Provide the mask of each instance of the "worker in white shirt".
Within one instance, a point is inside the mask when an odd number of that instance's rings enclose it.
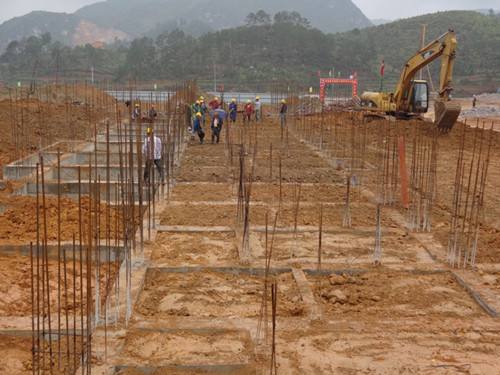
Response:
[[[255,99],[255,106],[254,104],[255,110],[255,121],[257,122],[261,122],[262,120],[262,104],[258,95]]]
[[[163,181],[163,172],[161,164],[162,154],[162,144],[161,139],[154,134],[152,128],[147,128],[147,135],[143,144],[142,151],[145,159],[144,182],[149,183],[149,178],[151,170],[154,164],[158,171],[161,181]]]

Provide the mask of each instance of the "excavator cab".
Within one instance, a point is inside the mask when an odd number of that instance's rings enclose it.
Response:
[[[429,94],[428,85],[426,81],[422,80],[414,80],[411,84],[410,96],[409,105],[409,111],[413,113],[425,113],[428,111],[429,103]]]
[[[411,118],[418,114],[425,113],[428,111],[429,105],[429,94],[428,85],[425,80],[411,80],[407,88],[403,93],[401,104],[398,111],[395,113],[401,118]]]

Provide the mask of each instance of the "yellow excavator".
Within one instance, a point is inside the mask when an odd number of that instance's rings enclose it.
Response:
[[[427,81],[415,79],[416,74],[423,68],[441,56],[440,80],[438,96],[434,101],[435,113],[435,124],[440,131],[447,132],[451,130],[461,112],[460,104],[451,100],[450,95],[452,88],[452,76],[457,44],[456,34],[453,30],[449,31],[424,47],[408,60],[404,67],[394,93],[374,92],[366,92],[361,95],[361,104],[374,110],[401,118],[412,118],[428,111],[429,103],[429,90]]]

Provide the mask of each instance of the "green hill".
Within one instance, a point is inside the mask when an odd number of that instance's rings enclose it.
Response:
[[[421,27],[424,23],[427,28],[427,42],[443,34],[449,29],[454,29],[457,33],[458,47],[456,63],[454,72],[458,78],[466,76],[479,76],[487,80],[494,79],[498,83],[500,71],[500,21],[499,17],[484,15],[471,11],[450,11],[425,15],[402,20],[362,30],[356,30],[332,36],[334,43],[334,55],[342,58],[344,65],[349,62],[343,57],[355,55],[359,58],[352,59],[353,68],[363,73],[366,79],[377,79],[381,59],[385,60],[387,79],[392,82],[398,78],[402,67],[406,60],[418,50],[420,43]],[[434,62],[432,72],[437,73],[438,64]],[[365,48],[369,49],[373,56],[363,52]],[[351,49],[358,49],[357,53]],[[351,51],[346,52],[350,47]]]
[[[164,33],[157,38],[143,38],[134,40],[130,45],[119,45],[100,51],[93,49],[65,49],[65,60],[70,61],[95,61],[94,65],[102,71],[113,72],[118,80],[136,79],[141,80],[165,79],[170,80],[186,79],[211,80],[215,64],[218,81],[226,83],[226,87],[242,87],[259,84],[264,90],[273,81],[295,81],[307,85],[318,86],[318,70],[325,75],[332,70],[345,76],[357,71],[362,89],[379,89],[379,64],[384,58],[386,66],[385,88],[392,89],[404,64],[419,49],[421,24],[427,24],[428,40],[439,36],[450,28],[454,28],[457,33],[458,47],[454,78],[456,93],[496,90],[500,85],[500,21],[497,16],[464,11],[453,11],[432,14],[398,21],[365,29],[327,35],[317,29],[302,26],[300,22],[288,21],[258,26],[240,27],[207,33],[197,38],[180,31]],[[7,71],[12,75],[22,67],[30,73],[26,65],[35,61],[31,44],[25,42],[7,52],[0,60],[4,65],[3,71]],[[41,75],[48,75],[55,70],[52,45],[42,47],[39,53],[47,55],[37,67]],[[439,64],[436,60],[430,70],[436,84]],[[59,60],[61,66],[65,61]]]
[[[53,39],[61,42],[66,45],[77,45],[82,43],[97,41],[111,42],[116,38],[124,40],[136,37],[149,36],[155,38],[163,32],[179,29],[191,35],[199,36],[211,31],[215,31],[244,25],[246,16],[250,13],[263,9],[271,15],[283,10],[296,11],[308,18],[312,25],[326,32],[336,32],[371,26],[371,22],[365,16],[350,0],[310,0],[306,3],[302,0],[256,0],[250,1],[220,0],[215,4],[209,0],[106,0],[83,7],[73,14],[36,11],[7,21],[0,25],[0,51],[3,51],[9,42],[32,36],[38,36],[48,32],[52,35]]]
[[[317,84],[317,72],[321,70],[325,74],[333,69],[345,76],[357,71],[363,88],[374,89],[379,87],[379,67],[383,58],[386,65],[386,88],[391,88],[398,78],[404,63],[419,49],[421,25],[426,23],[428,41],[441,35],[451,28],[456,30],[459,43],[455,68],[457,93],[460,93],[459,83],[463,81],[463,85],[481,86],[488,90],[500,85],[500,21],[497,17],[466,11],[449,11],[415,17],[361,30],[357,29],[345,33],[325,34],[315,29],[308,29],[290,24],[275,24],[270,26],[242,27],[207,34],[197,39],[193,39],[181,33],[166,34],[157,45],[158,57],[158,66],[152,71],[146,66],[128,71],[151,78],[158,74],[170,77],[183,76],[194,78],[212,77],[214,58],[217,65],[219,79],[236,82],[280,80],[294,80],[313,85]],[[173,63],[161,58],[168,49],[170,55],[184,56],[183,63]],[[436,83],[439,64],[438,60],[431,65],[431,72]],[[128,67],[135,66],[132,55]],[[128,72],[125,66],[123,72]]]
[[[19,40],[27,36],[38,35],[49,32],[53,38],[61,41],[66,44],[71,44],[71,36],[78,25],[80,21],[79,17],[70,14],[35,11],[21,17],[17,17],[7,21],[0,25],[0,50],[4,49],[10,41]]]
[[[139,36],[149,33],[152,29],[160,31],[169,30],[180,26],[185,32],[198,34],[202,31],[217,30],[240,26],[244,24],[245,17],[251,12],[255,12],[261,9],[271,14],[284,10],[298,12],[311,21],[312,26],[320,29],[325,32],[335,32],[371,26],[371,22],[366,17],[351,0],[255,0],[251,1],[219,0],[215,3],[209,0],[108,0],[84,7],[76,12],[77,15],[100,25],[110,26],[124,31],[131,35]]]
[[[7,21],[0,25],[0,51],[3,51],[11,41],[16,41],[32,36],[39,36],[49,32],[53,40],[57,41],[69,46],[95,42],[100,41],[110,43],[116,38],[123,39],[127,39],[128,35],[118,30],[112,29],[108,27],[100,27],[93,23],[78,16],[73,14],[59,13],[39,11],[35,11],[21,17],[17,17]]]

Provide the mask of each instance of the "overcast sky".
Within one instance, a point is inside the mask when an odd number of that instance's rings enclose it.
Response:
[[[394,19],[443,10],[458,9],[487,9],[492,8],[500,10],[500,0],[353,0],[364,13],[370,18]],[[2,10],[0,14],[0,23],[13,17],[23,15],[34,10],[44,10],[62,12],[72,12],[84,5],[96,2],[98,0],[2,0]]]
[[[492,9],[500,10],[500,0],[352,0],[365,14],[368,18],[375,19],[390,19],[405,18],[417,15],[446,10],[463,10],[468,9],[472,10],[481,9]]]

